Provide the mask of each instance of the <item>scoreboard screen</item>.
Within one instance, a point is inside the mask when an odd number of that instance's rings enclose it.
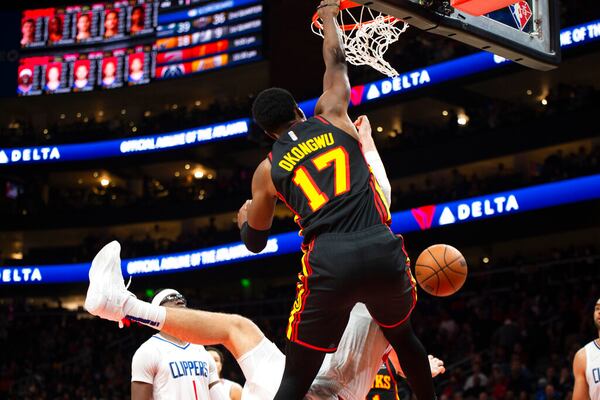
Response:
[[[210,70],[259,60],[262,56],[263,0],[188,0],[168,1],[146,0],[122,0],[109,2],[22,11],[21,20],[21,34],[20,45],[22,50],[17,73],[17,95],[22,96],[101,90],[147,84],[153,81],[200,73]]]

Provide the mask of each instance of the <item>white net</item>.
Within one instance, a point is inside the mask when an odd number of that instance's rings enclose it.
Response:
[[[351,64],[359,66],[367,65],[390,77],[396,77],[399,73],[383,58],[391,44],[399,40],[400,35],[408,29],[408,24],[400,19],[382,14],[364,6],[342,9],[339,14],[339,25],[343,28],[337,29],[342,38],[347,60]],[[322,24],[319,19],[312,23],[312,31],[323,38]]]

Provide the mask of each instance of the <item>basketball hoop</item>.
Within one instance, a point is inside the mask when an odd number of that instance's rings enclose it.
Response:
[[[390,45],[398,40],[401,34],[407,30],[409,24],[398,18],[380,13],[360,4],[347,0],[342,0],[338,17],[339,28],[338,33],[342,38],[347,61],[356,66],[367,65],[390,77],[398,77],[398,72],[383,58]],[[312,20],[311,29],[317,35],[323,37],[323,24],[316,12]],[[400,23],[402,27],[395,26]]]

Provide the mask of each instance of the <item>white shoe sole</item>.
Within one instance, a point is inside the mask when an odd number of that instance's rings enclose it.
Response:
[[[107,319],[119,321],[114,316],[108,315],[111,312],[102,312],[110,308],[109,301],[110,285],[113,284],[112,278],[114,263],[118,261],[121,249],[120,245],[117,241],[113,241],[105,246],[95,257],[88,274],[90,282],[88,289],[84,306],[87,311],[94,315]]]

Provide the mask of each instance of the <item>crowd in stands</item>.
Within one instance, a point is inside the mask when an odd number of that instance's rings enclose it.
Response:
[[[600,259],[597,247],[574,247],[548,251],[538,257],[518,255],[504,260],[499,259],[479,268],[473,261],[467,283],[458,295],[443,299],[420,294],[419,303],[413,315],[413,325],[428,351],[446,361],[447,373],[435,380],[440,400],[470,399],[481,400],[569,400],[573,385],[571,364],[575,351],[598,336],[592,323],[593,306],[600,295],[600,288],[595,277]],[[9,400],[70,399],[128,399],[131,357],[136,348],[153,333],[150,329],[134,324],[120,331],[114,323],[87,318],[85,312],[71,312],[63,309],[33,306],[22,297],[4,301],[0,307],[0,345],[3,349],[0,367],[0,398]],[[222,298],[201,296],[202,288],[200,284],[193,287],[177,287],[189,297],[191,305],[207,310],[238,313],[252,319],[279,345],[284,344],[284,330],[294,288],[272,286],[235,301],[236,296],[224,289]],[[225,367],[225,376],[243,383],[243,377],[230,357]]]

